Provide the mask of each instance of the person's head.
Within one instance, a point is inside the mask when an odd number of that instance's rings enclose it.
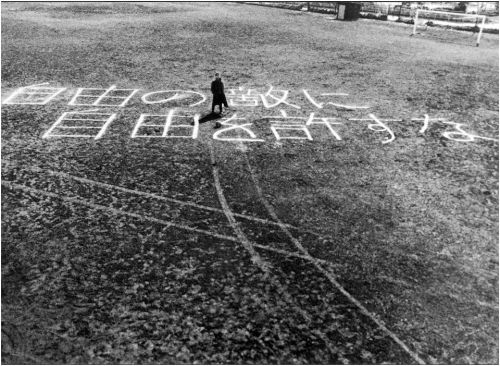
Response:
[[[217,71],[215,74],[215,77],[218,81],[220,79],[220,75]]]

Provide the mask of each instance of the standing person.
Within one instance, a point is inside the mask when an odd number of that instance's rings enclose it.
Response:
[[[224,93],[224,85],[220,77],[220,73],[215,73],[215,79],[211,84],[211,91],[213,95],[212,108],[212,113],[214,113],[214,109],[217,104],[219,107],[220,112],[218,113],[222,113],[222,103],[227,109],[229,108],[227,102],[226,97]]]

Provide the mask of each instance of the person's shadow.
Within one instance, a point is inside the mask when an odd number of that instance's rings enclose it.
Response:
[[[208,114],[199,119],[199,124],[207,122],[214,120],[219,119],[221,118],[221,114],[219,113],[212,112]]]

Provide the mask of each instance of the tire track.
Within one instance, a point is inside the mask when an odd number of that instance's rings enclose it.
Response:
[[[10,181],[6,180],[2,180],[1,184],[8,189],[17,190],[29,193],[38,197],[42,196],[60,200],[66,202],[117,215],[126,216],[167,226],[209,236],[220,239],[240,243],[239,239],[235,237],[197,228],[192,226],[179,224],[171,221],[159,219],[155,216],[140,214],[119,209],[89,201],[80,196],[75,196],[71,197],[56,193],[24,185],[19,182]],[[303,255],[297,252],[291,252],[255,243],[251,243],[255,247],[264,250],[277,253],[287,257],[291,257],[304,259]],[[115,204],[118,200],[113,196],[113,201]],[[326,260],[324,264],[329,264]]]
[[[299,241],[293,236],[285,225],[280,220],[271,204],[265,198],[255,173],[250,164],[247,154],[243,151],[245,162],[258,195],[259,199],[275,222],[277,222],[280,228],[291,241],[299,251],[303,254],[307,261],[314,265],[314,267],[324,275],[336,289],[342,293],[347,299],[359,309],[359,311],[372,320],[378,327],[407,353],[413,360],[419,364],[426,364],[424,360],[421,359],[419,355],[414,352],[394,333],[386,327],[379,317],[371,312],[358,300],[345,289],[335,278],[334,274],[322,266],[316,258],[312,257]]]
[[[151,193],[123,187],[72,175],[68,173],[42,169],[38,167],[33,167],[27,166],[22,169],[40,173],[46,173],[64,178],[68,178],[79,182],[115,190],[122,192],[166,202],[170,202],[180,205],[223,214],[223,210],[218,208],[198,204],[194,202],[180,200]],[[303,228],[281,222],[279,225],[277,222],[249,215],[232,212],[233,216],[235,217],[253,222],[257,222],[265,224],[279,227],[284,225],[287,229],[295,230],[302,233],[308,233],[325,240],[334,241],[333,237],[329,235],[320,233],[311,229]],[[400,250],[385,248],[380,248],[388,253],[408,257],[408,253]],[[470,274],[474,276],[478,269],[473,270],[469,265],[460,264],[458,265]],[[428,260],[439,265],[448,264],[448,262],[439,258],[432,258]],[[423,253],[433,256],[439,256],[440,253],[424,250]],[[2,164],[12,164],[9,160],[2,160]],[[485,273],[485,275],[491,276],[491,273]],[[245,146],[242,151],[247,151]]]
[[[9,181],[2,180],[1,184],[6,187],[28,192],[34,194],[62,200],[62,201],[88,207],[94,209],[108,212],[114,214],[127,216],[142,220],[150,221],[158,224],[165,225],[167,228],[172,227],[200,234],[206,235],[225,240],[233,241],[237,240],[233,237],[211,232],[164,220],[158,219],[154,217],[125,211],[87,201],[73,197],[69,197],[26,186]]]
[[[26,166],[18,169],[39,173],[45,173],[58,178],[72,180],[87,185],[98,187],[112,191],[111,197],[113,201],[111,204],[119,207],[119,200],[116,196],[116,191],[125,193],[133,196],[137,196],[168,203],[172,203],[183,207],[194,208],[199,210],[213,212],[222,214],[223,210],[216,208],[197,204],[193,202],[179,200],[147,192],[140,191],[97,181],[72,175],[64,172],[58,172],[37,167]],[[293,237],[290,230],[295,230],[302,233],[308,233],[323,239],[327,237],[318,233],[281,222],[277,222],[248,215],[240,214],[232,212],[235,218],[261,223],[287,229],[290,235],[286,234],[288,238]],[[484,301],[469,299],[447,291],[437,291],[426,290],[425,293],[435,296],[447,296],[461,302],[495,310],[498,309],[498,305]],[[292,251],[279,248],[286,247],[286,243],[273,242],[273,246],[265,245],[252,241],[252,245],[257,248],[282,254],[282,256],[300,258],[308,260],[309,256],[305,255],[300,251]],[[385,282],[413,289],[414,285],[404,280],[394,278],[380,274],[375,277]],[[311,256],[315,261],[330,268],[336,265],[329,260],[319,258]],[[256,177],[255,171],[252,178],[256,190],[260,192],[260,196],[264,197]],[[83,197],[81,190],[73,186],[71,190],[77,190],[75,197]],[[195,227],[198,223],[201,225],[205,224],[204,220],[190,220]],[[391,253],[403,255],[407,254],[394,250],[384,249]],[[273,209],[270,204],[264,199],[267,205],[266,210]],[[9,171],[3,170],[4,175],[9,175]],[[23,184],[17,178],[14,183]],[[249,161],[247,161],[247,168],[250,171]],[[120,209],[125,214],[129,210]],[[233,242],[239,242],[235,236]],[[274,216],[272,220],[276,220],[277,215]],[[194,228],[191,224],[185,225]],[[178,212],[177,217],[181,214]],[[33,187],[38,189],[41,187]],[[145,203],[141,200],[141,204]],[[435,261],[441,263],[437,259]]]
[[[291,305],[293,309],[305,320],[309,326],[312,322],[311,316],[305,311],[299,307],[287,290],[271,272],[273,268],[271,264],[263,259],[256,251],[255,248],[245,235],[237,221],[235,220],[230,208],[224,195],[220,180],[220,174],[215,157],[213,144],[211,141],[208,143],[210,152],[210,161],[212,165],[212,170],[216,189],[219,200],[228,220],[241,243],[251,256],[252,262],[262,270],[273,285],[279,289],[284,296],[287,303]],[[337,353],[335,347],[324,333],[318,330],[313,332],[322,340],[329,351],[332,357],[336,357]]]
[[[158,194],[131,189],[119,186],[97,181],[86,178],[75,176],[71,174],[63,172],[59,172],[47,169],[47,170],[37,167],[26,166],[22,168],[33,172],[44,173],[64,178],[68,178],[79,182],[111,189],[114,189],[122,192],[145,197],[167,202],[175,203],[184,206],[188,206],[199,209],[219,213],[225,213],[222,209],[199,204],[189,201],[184,201],[168,197],[158,195]],[[265,219],[249,215],[232,212],[233,216],[251,221],[270,225],[279,226],[278,223]],[[288,224],[284,224],[286,227],[318,236],[323,237],[322,234],[303,228],[299,228],[293,225]]]
[[[238,238],[240,242],[250,255],[252,262],[258,266],[264,273],[269,274],[270,268],[270,264],[262,259],[241,229],[240,224],[236,221],[224,195],[220,181],[220,174],[216,163],[213,145],[210,142],[209,146],[210,152],[210,159],[212,166],[212,172],[217,193],[218,198],[228,222]]]

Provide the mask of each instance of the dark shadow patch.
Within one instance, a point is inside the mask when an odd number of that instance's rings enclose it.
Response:
[[[216,112],[212,112],[208,114],[199,119],[199,123],[205,123],[214,120],[219,119],[221,118],[221,114],[215,113]]]

